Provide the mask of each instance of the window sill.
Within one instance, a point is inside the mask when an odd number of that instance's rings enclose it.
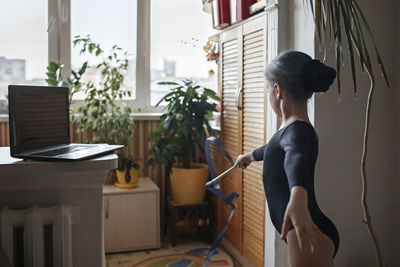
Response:
[[[9,121],[8,116],[7,114],[0,114],[0,123],[3,122],[8,122]]]
[[[162,113],[132,113],[132,117],[133,117],[135,121],[142,121],[146,120],[149,121],[156,120],[160,120],[160,115],[161,117]],[[0,122],[8,122],[9,120],[9,116],[6,114],[0,114]]]
[[[162,113],[133,113],[132,115],[135,121],[144,120],[160,120],[160,115],[161,117]]]

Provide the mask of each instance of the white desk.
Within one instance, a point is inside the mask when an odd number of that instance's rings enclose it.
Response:
[[[72,237],[69,255],[64,255],[62,260],[56,258],[53,266],[72,266],[76,267],[101,266],[105,264],[104,255],[102,210],[102,194],[104,181],[109,170],[117,168],[117,155],[111,154],[86,161],[72,162],[48,162],[24,161],[10,157],[8,147],[0,147],[0,204],[3,214],[8,214],[6,208],[10,211],[25,209],[31,215],[32,206],[37,206],[36,210],[46,207],[52,207],[63,204],[62,218],[66,214],[70,216]],[[39,261],[35,255],[41,250],[35,247],[36,240],[32,246],[28,245],[24,248],[28,250],[29,261],[33,261],[33,266],[39,266],[34,263]],[[64,250],[59,248],[63,244],[54,239],[54,254]],[[0,226],[4,227],[4,222],[9,220],[10,215],[0,217]],[[4,244],[6,238],[4,233],[0,241],[4,249],[8,245]],[[52,236],[56,235],[55,228]],[[64,222],[61,227],[66,227]]]

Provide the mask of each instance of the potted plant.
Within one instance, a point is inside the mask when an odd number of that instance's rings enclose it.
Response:
[[[95,57],[99,57],[103,60],[95,66],[96,70],[100,73],[100,78],[98,82],[92,81],[84,81],[82,78],[88,67],[88,62],[84,62],[78,71],[71,71],[71,77],[67,78],[67,82],[63,82],[61,71],[63,67],[62,63],[49,62],[47,75],[48,79],[46,80],[49,85],[60,86],[60,85],[69,86],[70,90],[70,101],[72,101],[72,96],[81,91],[84,95],[83,105],[71,110],[72,115],[71,120],[77,127],[78,132],[91,132],[92,136],[83,141],[90,143],[98,143],[121,144],[125,146],[122,150],[117,151],[118,157],[118,168],[116,172],[118,180],[116,185],[123,188],[129,188],[137,186],[139,173],[139,166],[129,154],[129,147],[133,133],[133,127],[134,123],[131,115],[132,109],[123,102],[122,99],[131,96],[131,91],[123,86],[125,74],[128,68],[128,52],[123,52],[120,47],[114,45],[107,56],[98,43],[94,43],[89,36],[84,37],[76,36],[73,42],[74,46],[80,46],[80,54],[87,53]]]
[[[211,130],[208,119],[216,109],[216,103],[208,102],[211,99],[218,101],[219,99],[215,92],[210,89],[205,88],[189,80],[184,80],[180,83],[170,82],[161,82],[158,84],[174,86],[155,106],[159,106],[162,102],[166,104],[165,111],[161,117],[161,122],[158,128],[148,135],[149,141],[154,142],[149,152],[150,157],[147,163],[149,165],[160,163],[165,165],[168,174],[169,172],[173,196],[175,200],[183,204],[188,204],[197,203],[203,201],[206,192],[204,185],[209,178],[207,165],[199,163],[198,160],[204,152],[204,143],[207,136],[207,131]]]
[[[116,171],[117,181],[119,182],[115,183],[115,185],[121,188],[133,188],[138,186],[138,180],[140,172],[140,167],[138,163],[129,155],[130,156],[127,156],[119,154],[118,157],[118,168]]]

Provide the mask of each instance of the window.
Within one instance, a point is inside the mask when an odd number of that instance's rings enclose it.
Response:
[[[150,53],[151,57],[150,65],[151,71],[151,88],[150,97],[152,106],[156,104],[162,96],[166,93],[168,88],[156,84],[161,81],[174,81],[188,78],[196,81],[203,86],[215,90],[217,86],[216,70],[217,66],[214,62],[207,62],[203,47],[206,43],[209,36],[213,34],[212,25],[212,20],[210,15],[202,11],[201,1],[163,0],[151,0],[151,49]]]
[[[3,25],[10,25],[0,29],[0,34],[7,37],[0,42],[0,112],[7,113],[6,107],[1,110],[1,103],[5,103],[8,83],[45,85],[46,69],[49,61],[60,61],[64,64],[63,77],[70,76],[71,70],[77,70],[87,59],[91,65],[96,65],[96,59],[79,55],[79,49],[72,46],[75,35],[85,36],[89,34],[94,42],[99,43],[106,52],[115,44],[130,52],[130,67],[125,80],[125,86],[133,89],[133,98],[125,100],[136,110],[147,111],[156,111],[154,106],[169,88],[156,85],[158,81],[170,80],[191,79],[208,88],[216,89],[217,85],[216,69],[217,65],[213,62],[207,62],[203,48],[209,36],[213,34],[211,15],[202,11],[201,1],[163,0],[91,0],[81,1],[77,0],[39,1],[19,0],[21,1],[9,1],[2,6],[0,20]],[[86,71],[86,79],[97,80],[99,75],[93,66]]]
[[[106,55],[113,45],[117,45],[125,51],[129,51],[129,69],[125,77],[124,85],[132,90],[133,98],[135,100],[136,74],[136,47],[137,25],[137,0],[116,0],[112,1],[106,0],[71,0],[71,43],[76,35],[83,37],[89,35],[94,42],[100,44]],[[94,56],[79,55],[80,48],[71,46],[71,68],[75,70],[79,69],[85,60],[89,62],[89,66],[82,80],[90,80],[96,83],[100,81],[100,73],[95,67],[101,60]],[[76,99],[81,99],[85,96],[81,95],[76,95]]]
[[[7,1],[7,4],[2,4],[0,16],[0,36],[2,36],[0,44],[0,113],[8,113],[6,97],[8,93],[8,84],[20,84],[41,85],[46,84],[45,79],[48,56],[47,19],[48,7],[45,1],[20,0],[18,1]]]

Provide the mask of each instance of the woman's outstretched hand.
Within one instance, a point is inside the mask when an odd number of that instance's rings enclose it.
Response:
[[[236,161],[235,166],[239,168],[247,168],[254,160],[253,155],[252,157],[252,152],[248,152],[246,153],[238,156],[238,157]]]
[[[303,187],[299,186],[294,186],[291,191],[291,196],[285,212],[283,224],[282,229],[281,240],[285,239],[289,230],[291,225],[293,225],[300,249],[304,250],[308,250],[310,249],[312,253],[316,253],[321,244],[326,238],[321,232],[317,226],[313,222],[307,206],[307,191]]]

